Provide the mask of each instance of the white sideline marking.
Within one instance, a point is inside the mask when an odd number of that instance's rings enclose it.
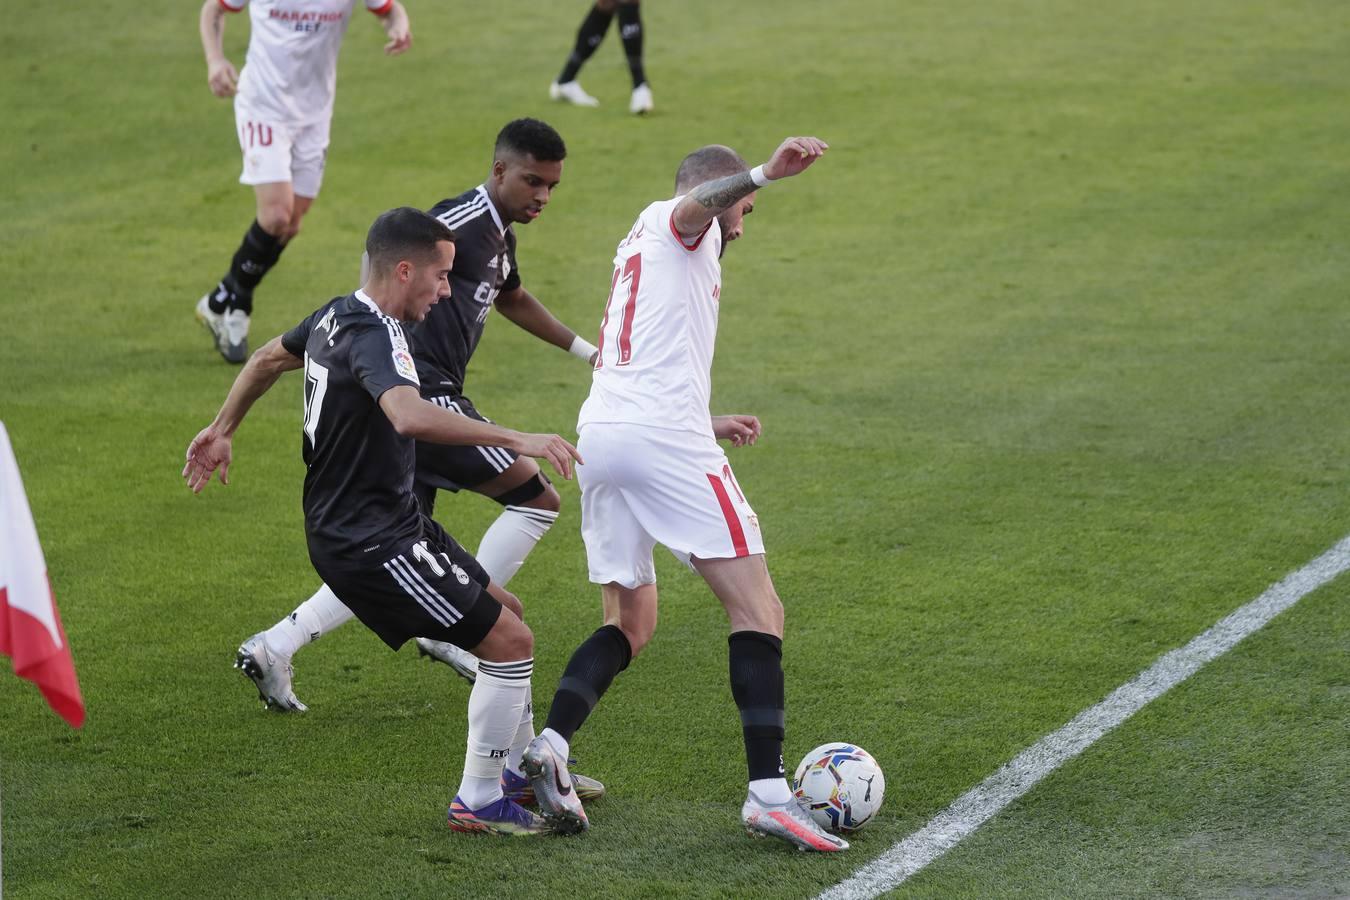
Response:
[[[819,895],[818,900],[863,900],[893,889],[945,853],[1065,762],[1072,759],[1145,706],[1256,631],[1310,593],[1350,568],[1350,537],[1291,574],[1184,646],[1162,655],[1152,666],[1062,727],[1018,755],[907,838],[845,880]]]

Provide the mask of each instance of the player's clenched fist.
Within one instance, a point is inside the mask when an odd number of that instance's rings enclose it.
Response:
[[[741,414],[712,416],[712,426],[714,435],[717,439],[728,440],[736,447],[755,444],[761,433],[761,425],[756,416]]]
[[[223,98],[234,96],[237,89],[238,73],[228,60],[222,59],[209,64],[208,71],[208,85],[215,96]]]

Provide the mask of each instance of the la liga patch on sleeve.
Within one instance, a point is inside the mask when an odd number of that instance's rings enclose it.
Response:
[[[396,328],[391,330],[392,358],[397,374],[420,387],[420,382],[417,375],[415,365],[410,353],[406,339],[401,329]]]
[[[393,359],[397,373],[420,387],[420,382],[418,378],[413,360],[410,354],[405,350],[395,350],[393,354]]]

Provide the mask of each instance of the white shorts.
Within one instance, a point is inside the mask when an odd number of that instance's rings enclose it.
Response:
[[[235,103],[237,133],[243,157],[243,168],[239,181],[247,185],[290,182],[296,195],[308,198],[317,197],[321,185],[330,135],[330,118],[299,126],[278,123],[250,113],[245,104]]]
[[[758,520],[733,475],[725,453],[712,438],[691,433],[627,424],[590,424],[581,429],[577,447],[586,464],[577,468],[582,504],[582,532],[587,553],[590,581],[600,584],[616,582],[627,589],[656,582],[652,550],[660,542],[680,560],[732,558],[765,553]]]

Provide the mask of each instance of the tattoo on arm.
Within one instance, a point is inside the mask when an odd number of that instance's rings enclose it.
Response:
[[[688,196],[706,209],[720,212],[730,207],[739,200],[755,191],[756,187],[748,172],[742,172],[704,183],[693,189]]]

